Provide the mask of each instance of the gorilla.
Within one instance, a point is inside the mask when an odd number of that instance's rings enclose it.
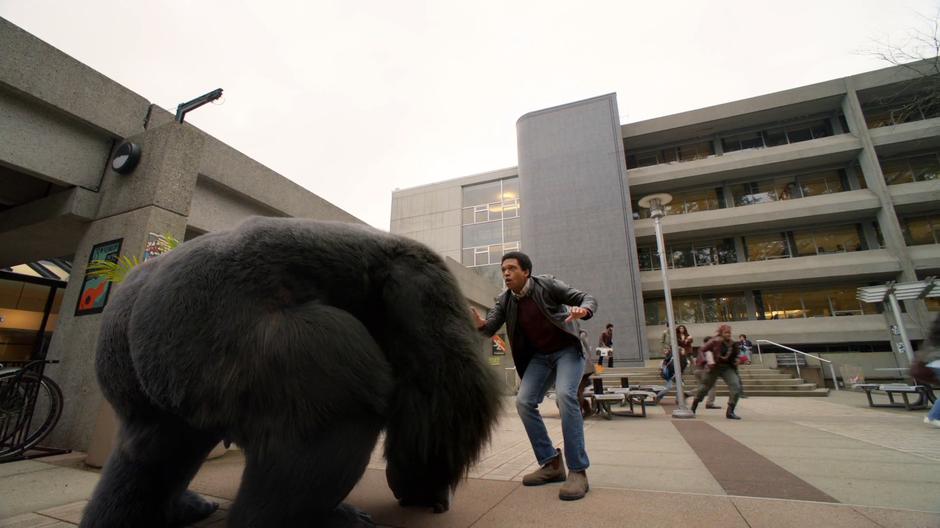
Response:
[[[245,453],[246,467],[227,524],[233,527],[323,526],[332,527],[373,527],[369,516],[341,502],[363,474],[381,431],[385,431],[384,450],[388,485],[401,505],[430,506],[437,512],[448,510],[452,493],[488,440],[499,413],[499,383],[478,354],[480,339],[471,322],[465,300],[441,258],[419,243],[362,226],[300,219],[252,218],[233,230],[203,235],[137,267],[116,290],[103,315],[95,365],[101,389],[121,420],[118,441],[84,514],[81,527],[155,527],[187,525],[207,517],[218,507],[186,488],[208,453],[219,441],[235,441]]]

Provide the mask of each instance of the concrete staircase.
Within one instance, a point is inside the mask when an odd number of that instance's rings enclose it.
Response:
[[[828,396],[829,388],[818,388],[815,383],[806,383],[803,379],[795,378],[790,374],[782,372],[776,369],[764,368],[757,366],[740,366],[739,368],[745,395],[750,396],[814,396],[821,397]],[[616,367],[605,369],[603,375],[605,387],[620,387],[620,377],[627,376],[631,385],[664,385],[665,381],[660,377],[658,367],[646,367],[630,368]],[[699,384],[689,369],[683,377],[684,388],[688,394],[693,392]],[[717,385],[717,395],[722,396],[728,395],[728,389],[724,381],[719,378]]]

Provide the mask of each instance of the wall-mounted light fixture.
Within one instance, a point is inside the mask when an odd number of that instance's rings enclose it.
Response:
[[[126,175],[132,172],[139,162],[141,154],[141,149],[139,145],[133,142],[125,141],[117,148],[114,155],[111,160],[111,166],[114,171],[122,175]]]

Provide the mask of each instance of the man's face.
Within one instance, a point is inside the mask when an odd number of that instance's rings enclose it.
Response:
[[[501,268],[505,284],[511,290],[517,293],[523,288],[529,276],[529,272],[522,270],[517,259],[513,258],[509,258],[502,262]]]
[[[722,338],[727,341],[732,339],[731,331],[730,330],[726,330],[721,333]]]

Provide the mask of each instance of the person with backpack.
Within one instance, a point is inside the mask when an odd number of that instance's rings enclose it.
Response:
[[[736,420],[741,419],[734,412],[737,402],[742,394],[742,387],[737,368],[740,351],[740,344],[732,339],[730,324],[722,324],[718,329],[715,336],[699,349],[697,362],[701,361],[704,365],[704,381],[701,382],[691,408],[694,414],[696,412],[698,405],[715,385],[719,377],[724,379],[729,388],[730,394],[725,418]]]

